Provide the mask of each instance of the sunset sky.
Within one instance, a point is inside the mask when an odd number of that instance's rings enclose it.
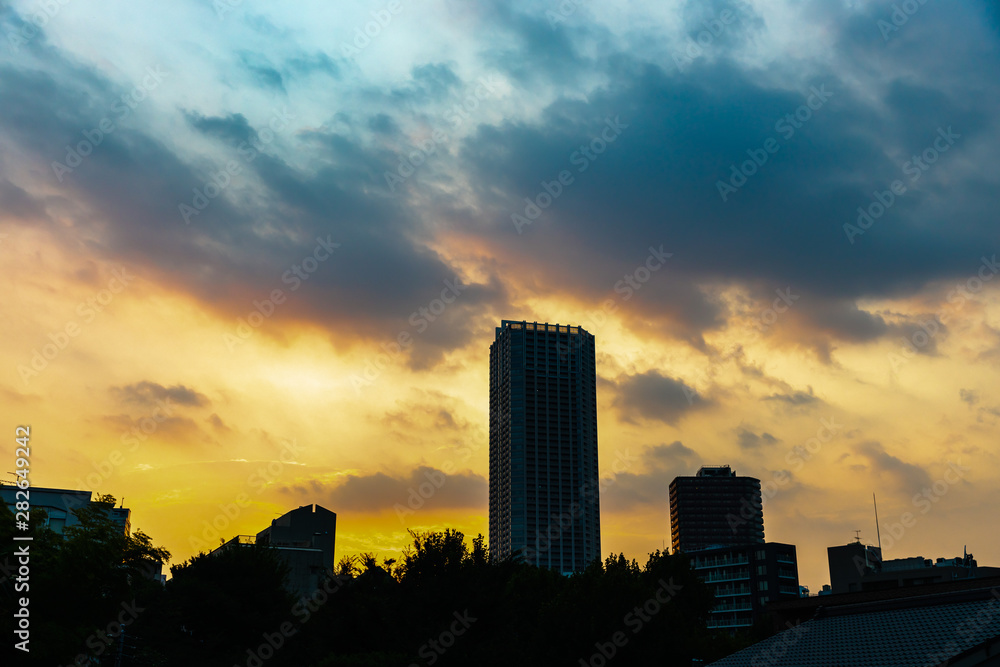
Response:
[[[849,0],[557,2],[427,0],[359,1],[0,2],[0,345],[3,473],[13,469],[15,425],[32,426],[32,484],[114,494],[132,509],[132,523],[170,550],[175,564],[238,533],[256,533],[284,511],[316,502],[338,513],[337,557],[369,551],[397,558],[412,528],[488,533],[488,349],[501,318],[580,325],[596,336],[603,551],[638,558],[669,543],[668,483],[703,466],[726,464],[764,483],[766,539],[797,544],[801,582],[815,591],[829,581],[825,547],[876,538],[871,493],[877,492],[885,557],[954,557],[966,546],[982,565],[1000,565],[998,427],[1000,423],[1000,167],[1000,11],[988,1],[901,3]]]

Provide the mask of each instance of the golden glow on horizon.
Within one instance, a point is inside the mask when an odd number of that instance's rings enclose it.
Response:
[[[5,320],[3,360],[8,368],[30,365],[32,356],[71,320],[79,320],[81,332],[27,382],[15,374],[3,385],[5,422],[33,425],[33,483],[52,487],[85,488],[122,497],[133,512],[133,527],[144,529],[182,561],[217,537],[204,527],[224,523],[217,538],[260,531],[275,516],[307,501],[327,505],[331,492],[351,479],[377,475],[404,481],[419,466],[442,468],[447,462],[484,480],[488,473],[488,349],[496,322],[513,314],[503,312],[468,345],[449,353],[440,367],[414,372],[402,355],[388,362],[371,384],[357,389],[351,380],[378,352],[379,340],[337,349],[325,332],[275,315],[231,352],[223,340],[237,322],[135,272],[135,279],[86,323],[76,309],[107,287],[115,266],[80,260],[33,229],[3,241],[17,248],[1,281],[12,317]],[[635,457],[626,475],[689,474],[700,464],[727,463],[766,482],[778,471],[793,469],[790,451],[814,438],[823,418],[842,426],[765,504],[767,539],[798,544],[802,582],[816,589],[826,580],[825,546],[849,541],[855,527],[873,533],[868,504],[873,485],[880,491],[880,509],[890,518],[913,506],[907,480],[919,478],[915,465],[936,480],[952,461],[979,461],[961,484],[949,489],[949,501],[919,520],[890,555],[948,556],[975,537],[970,548],[985,565],[1000,562],[1000,538],[979,532],[973,515],[997,496],[987,481],[1000,471],[994,448],[997,416],[959,398],[960,390],[995,386],[996,366],[978,360],[991,343],[1000,315],[996,289],[969,303],[937,341],[940,356],[918,355],[893,370],[888,356],[900,348],[892,338],[871,344],[838,344],[832,364],[788,338],[810,338],[792,312],[762,336],[745,325],[758,307],[748,303],[745,317],[706,336],[706,345],[721,352],[713,363],[689,345],[631,328],[618,308],[600,324],[591,317],[601,306],[537,297],[528,277],[523,285],[512,278],[511,290],[522,295],[522,317],[582,326],[598,338],[600,464],[606,475],[624,451]],[[486,507],[426,507],[402,518],[392,507],[407,498],[390,496],[379,509],[330,508],[338,513],[337,556],[368,551],[396,559],[408,542],[407,530],[458,528],[470,536],[488,532]],[[627,419],[614,405],[616,378],[653,370],[684,381],[712,403],[670,422]],[[665,477],[661,495],[619,510],[602,512],[603,550],[640,558],[670,540]],[[130,401],[121,388],[146,381],[196,392],[186,405],[174,401],[174,413],[130,448],[123,439],[154,412],[155,404]],[[679,440],[696,455],[665,472],[641,456],[651,448]],[[927,313],[928,303],[882,302],[865,304],[871,312]],[[740,432],[771,435],[774,443],[740,446]],[[250,501],[233,519],[218,520],[241,493]],[[718,296],[732,305],[742,296],[734,286]],[[771,397],[802,392],[801,404]],[[122,455],[119,466],[107,463],[116,451]],[[472,449],[467,459],[458,455],[464,445]]]

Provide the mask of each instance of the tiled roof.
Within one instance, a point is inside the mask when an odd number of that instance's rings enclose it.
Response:
[[[916,597],[907,599],[848,605],[819,610],[816,617],[712,664],[716,667],[932,667],[989,640],[1000,640],[1000,588]]]
[[[785,617],[802,616],[803,619],[810,618],[818,607],[829,607],[920,596],[942,593],[948,593],[965,590],[1000,588],[1000,576],[988,576],[942,582],[929,583],[918,586],[906,586],[894,588],[841,593],[832,595],[814,595],[810,597],[776,601],[769,604],[767,609]],[[991,571],[999,568],[977,568],[980,572],[984,570]]]

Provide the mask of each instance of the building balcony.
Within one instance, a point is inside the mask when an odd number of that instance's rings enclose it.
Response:
[[[752,617],[740,618],[727,618],[710,618],[707,622],[707,627],[711,629],[750,627],[753,626]]]
[[[733,558],[714,558],[716,559],[707,558],[703,559],[699,558],[694,558],[693,569],[697,570],[722,567],[748,564],[748,558],[744,555]]]
[[[748,570],[740,570],[735,572],[714,572],[705,577],[704,581],[710,583],[732,581],[749,580],[750,575]]]
[[[748,601],[747,603],[731,604],[720,605],[715,607],[711,611],[712,614],[732,612],[748,612],[752,611],[752,606]]]

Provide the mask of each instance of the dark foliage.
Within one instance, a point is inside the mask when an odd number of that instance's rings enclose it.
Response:
[[[122,666],[284,667],[448,665],[691,665],[694,658],[710,661],[741,647],[741,641],[709,633],[705,625],[714,599],[684,558],[654,551],[643,565],[615,555],[571,577],[512,561],[492,562],[481,535],[468,546],[461,532],[411,533],[412,543],[399,562],[367,554],[341,560],[320,591],[296,600],[285,591],[286,567],[273,549],[246,546],[200,555],[171,568],[172,578],[164,587],[138,575],[141,561],[167,556],[140,533],[130,539],[119,535],[94,512],[64,539],[43,533],[36,538],[40,561],[33,639],[46,638],[45,665],[69,665],[78,653],[87,653],[87,639],[118,614],[123,601],[135,600],[142,610],[128,628]],[[117,644],[112,641],[98,657],[91,652],[92,664],[115,664]],[[2,588],[4,606],[12,602],[8,582]]]
[[[107,515],[103,508],[114,507],[115,498],[104,496],[101,501],[75,510],[79,523],[67,528],[63,537],[45,528],[46,516],[44,510],[33,510],[29,562],[30,574],[27,581],[18,582],[16,550],[26,543],[13,541],[14,517],[5,505],[0,504],[0,564],[12,571],[0,577],[0,612],[5,652],[11,650],[14,627],[12,614],[18,599],[26,596],[30,601],[30,655],[15,650],[16,664],[67,665],[74,663],[113,664],[124,627],[126,642],[131,643],[130,635],[143,616],[142,609],[157,602],[162,596],[162,585],[148,576],[151,564],[164,564],[169,558],[169,552],[153,546],[151,539],[140,530],[128,536]]]

